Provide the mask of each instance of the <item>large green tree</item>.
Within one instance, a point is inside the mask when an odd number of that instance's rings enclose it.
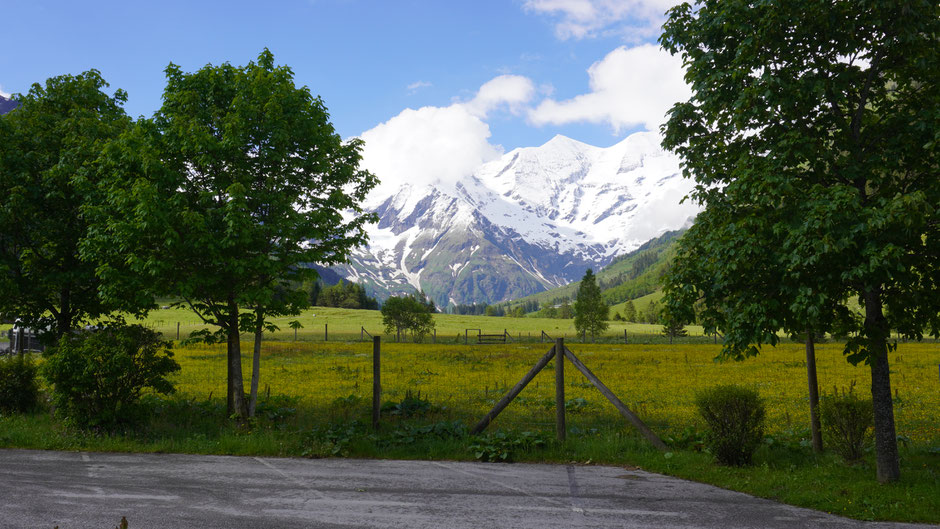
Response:
[[[411,330],[414,342],[419,342],[428,334],[434,331],[435,325],[432,315],[434,308],[433,302],[429,302],[424,293],[420,292],[415,294],[388,298],[383,304],[381,310],[385,332],[390,334],[394,332],[400,341],[401,331]]]
[[[296,87],[290,67],[275,65],[273,54],[266,50],[246,66],[209,65],[189,74],[172,64],[166,69],[167,81],[161,108],[152,119],[144,119],[107,150],[103,170],[109,178],[106,188],[107,204],[95,211],[97,239],[85,248],[91,255],[111,254],[98,271],[107,286],[103,294],[119,299],[135,286],[143,299],[162,294],[178,296],[228,343],[228,402],[230,413],[247,415],[241,364],[240,332],[256,333],[252,391],[256,392],[261,332],[271,316],[296,313],[309,299],[300,286],[316,276],[309,263],[332,264],[346,260],[351,249],[365,242],[364,225],[374,217],[362,214],[360,203],[376,181],[370,173],[359,169],[361,141],[343,141],[331,125],[323,101],[304,87]]]
[[[596,335],[606,330],[609,325],[607,321],[609,314],[609,308],[602,296],[593,271],[589,268],[581,279],[574,306],[574,325],[578,333],[590,333],[593,342]]]
[[[48,79],[44,85],[34,83],[28,94],[15,96],[21,106],[0,117],[0,293],[0,314],[19,318],[28,326],[53,329],[57,338],[67,333],[81,322],[107,313],[107,307],[98,297],[98,281],[94,272],[95,263],[79,258],[79,245],[87,237],[88,227],[81,210],[83,205],[96,200],[94,188],[97,179],[96,162],[104,144],[124,131],[131,123],[122,107],[127,95],[120,89],[109,95],[104,90],[108,85],[97,71],[91,70],[78,75],[63,75]]]
[[[893,481],[900,476],[887,353],[891,328],[910,338],[940,334],[940,299],[935,294],[940,283],[940,184],[936,146],[940,136],[940,56],[936,52],[940,30],[940,9],[935,1],[856,0],[814,0],[802,2],[723,0],[673,7],[660,42],[669,51],[683,56],[693,97],[671,108],[663,145],[681,154],[684,173],[698,182],[692,197],[706,206],[698,227],[683,239],[671,279],[671,307],[704,293],[706,327],[716,325],[726,333],[726,350],[732,354],[754,354],[750,344],[774,343],[773,334],[782,327],[828,330],[838,326],[857,334],[844,349],[850,362],[870,364],[874,408],[878,480]],[[853,319],[841,308],[852,295],[862,304],[865,316]]]

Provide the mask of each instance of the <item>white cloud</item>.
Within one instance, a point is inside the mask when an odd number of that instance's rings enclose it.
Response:
[[[554,124],[559,125],[578,122],[608,123],[615,132],[638,126],[655,132],[664,121],[666,112],[675,102],[689,99],[691,91],[684,81],[681,58],[672,56],[657,46],[647,44],[633,48],[619,47],[589,68],[590,92],[564,101],[546,99],[528,113],[529,121],[536,125]]]
[[[534,84],[528,78],[515,75],[501,75],[482,85],[473,99],[465,104],[468,109],[476,115],[483,117],[494,109],[502,105],[506,105],[512,113],[518,113],[521,107],[531,99],[535,92]]]
[[[410,84],[406,87],[409,94],[414,94],[420,89],[430,87],[432,86],[432,83],[425,81],[420,81],[420,80]]]
[[[450,184],[469,174],[483,163],[496,158],[503,153],[503,147],[489,143],[491,132],[485,119],[494,110],[505,108],[512,112],[519,112],[535,93],[534,85],[529,79],[520,76],[504,75],[495,78],[482,85],[473,98],[467,101],[459,101],[445,107],[428,106],[417,109],[406,109],[396,116],[361,134],[361,138],[365,141],[362,166],[378,176],[381,183],[372,195],[377,197],[386,196],[404,184]]]
[[[6,92],[3,88],[2,84],[1,86],[0,84],[0,96],[5,97],[3,98],[9,99],[11,96],[11,94]]]
[[[613,32],[623,34],[627,40],[642,40],[656,35],[665,19],[664,12],[680,2],[676,0],[525,0],[524,8],[529,11],[556,17],[555,32],[557,37],[563,40],[571,38],[580,39]]]

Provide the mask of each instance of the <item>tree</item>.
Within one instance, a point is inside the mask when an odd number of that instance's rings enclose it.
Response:
[[[574,307],[574,326],[579,333],[590,333],[594,342],[596,334],[603,332],[608,328],[609,307],[604,301],[592,270],[588,269],[580,282]]]
[[[661,321],[663,326],[662,335],[670,339],[670,345],[673,341],[673,338],[680,337],[684,337],[688,335],[683,322],[668,315],[668,313],[664,313],[661,318]]]
[[[655,300],[651,300],[647,305],[645,310],[643,319],[645,323],[652,324],[656,324],[660,323],[662,316],[662,309],[659,304]]]
[[[84,248],[88,254],[109,256],[97,272],[107,285],[102,294],[111,298],[119,288],[136,287],[143,298],[162,294],[179,296],[207,324],[219,329],[205,338],[228,341],[228,410],[242,417],[248,414],[243,388],[240,332],[256,333],[251,402],[256,394],[260,336],[271,316],[296,314],[309,297],[299,286],[317,276],[308,263],[333,264],[346,260],[351,249],[367,240],[363,226],[375,216],[362,214],[360,204],[376,179],[358,168],[362,144],[360,140],[343,141],[333,128],[322,100],[294,84],[292,71],[287,66],[275,66],[273,55],[267,49],[245,67],[208,65],[191,74],[169,64],[163,105],[153,119],[143,119],[104,152],[107,202],[88,214],[96,221],[97,237]]]
[[[364,287],[356,283],[341,280],[335,285],[321,290],[318,294],[315,304],[317,306],[375,310],[378,310],[378,303],[374,298],[369,297]]]
[[[82,206],[95,200],[96,162],[104,144],[117,136],[131,124],[121,105],[126,101],[126,93],[117,89],[112,97],[103,91],[108,85],[97,70],[91,70],[76,76],[64,75],[48,79],[44,85],[34,84],[28,94],[15,96],[21,103],[17,109],[0,117],[0,282],[0,313],[17,317],[27,326],[39,329],[52,328],[56,337],[64,336],[81,322],[106,314],[109,309],[98,296],[98,280],[95,275],[95,261],[80,259],[78,247],[88,235],[88,226],[81,212]]]
[[[857,334],[845,344],[848,361],[871,365],[878,480],[895,481],[900,476],[888,363],[889,333],[892,327],[911,339],[940,335],[940,300],[932,294],[940,283],[940,182],[937,178],[937,144],[940,139],[940,93],[936,82],[940,61],[936,50],[940,9],[935,1],[815,1],[795,3],[766,2],[756,6],[743,0],[726,0],[693,7],[684,4],[671,9],[661,42],[669,52],[682,54],[693,96],[671,108],[663,144],[681,155],[684,174],[697,180],[692,198],[705,205],[705,211],[681,242],[666,293],[671,311],[703,295],[706,307],[702,315],[706,329],[725,331],[725,355],[742,358],[756,353],[760,344],[773,343],[780,327],[811,333],[841,327]],[[841,306],[851,296],[858,296],[865,317],[854,318]]]
[[[627,300],[624,306],[623,312],[622,316],[624,321],[629,322],[637,322],[637,312],[634,304],[632,300]]]
[[[414,341],[419,342],[425,336],[433,331],[435,327],[435,323],[432,317],[431,304],[419,294],[397,297],[392,297],[386,300],[381,309],[386,334],[396,333],[399,342],[402,330],[408,330],[412,331]]]

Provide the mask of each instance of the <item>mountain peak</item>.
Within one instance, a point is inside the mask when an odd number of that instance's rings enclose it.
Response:
[[[421,288],[440,305],[505,301],[578,280],[588,268],[597,269],[668,230],[680,229],[698,210],[697,204],[679,203],[693,185],[681,177],[678,157],[663,150],[655,133],[637,133],[610,147],[600,148],[558,134],[541,146],[515,149],[487,163],[450,186],[435,183],[419,189],[403,185],[368,210],[380,215],[380,223],[369,227],[370,247],[355,251],[350,262],[337,268],[351,280],[361,283],[380,297]]]
[[[0,95],[0,115],[6,114],[14,109],[19,106],[19,102],[8,99]]]
[[[538,148],[541,149],[562,149],[560,148],[578,150],[593,149],[597,149],[597,147],[581,142],[560,134],[556,134],[555,136]]]

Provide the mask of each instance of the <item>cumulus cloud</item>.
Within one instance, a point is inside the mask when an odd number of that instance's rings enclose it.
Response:
[[[588,69],[590,92],[562,101],[546,99],[528,113],[528,118],[533,124],[540,125],[550,124],[559,125],[578,122],[603,123],[609,124],[615,132],[639,126],[655,132],[665,120],[665,113],[675,102],[688,99],[692,93],[683,78],[682,59],[671,55],[657,46],[647,44],[631,48],[618,47]]]
[[[4,90],[2,85],[0,85],[0,96],[5,97],[3,98],[9,99],[11,96],[12,95]]]
[[[676,0],[526,0],[523,7],[528,11],[556,17],[555,30],[556,36],[563,40],[593,37],[600,34],[621,33],[629,40],[641,40],[655,35],[665,19],[664,12],[680,2]]]
[[[362,166],[377,175],[382,182],[372,196],[386,196],[406,184],[450,184],[469,174],[481,164],[496,158],[503,153],[503,147],[489,143],[491,132],[485,120],[493,111],[503,109],[518,113],[533,96],[536,91],[531,80],[521,76],[501,75],[482,85],[473,98],[467,101],[459,101],[445,107],[428,106],[417,109],[406,109],[396,116],[361,134],[364,144]]]
[[[505,104],[512,113],[518,113],[522,107],[532,98],[535,92],[534,84],[528,78],[515,75],[501,75],[489,81],[480,87],[475,97],[470,101],[464,104],[470,112],[480,117],[484,117],[493,110]]]

